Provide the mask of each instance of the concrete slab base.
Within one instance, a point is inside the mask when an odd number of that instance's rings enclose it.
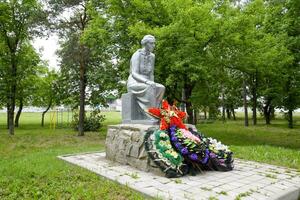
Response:
[[[249,200],[298,200],[300,197],[300,173],[293,169],[237,159],[235,159],[235,170],[228,172],[207,171],[196,176],[190,176],[188,175],[184,177],[171,179],[156,175],[150,172],[144,172],[127,165],[123,165],[110,161],[105,158],[105,152],[99,152],[97,153],[91,153],[72,155],[59,156],[59,158],[73,164],[80,166],[109,179],[119,182],[121,184],[125,184],[129,187],[135,190],[150,196],[165,199],[179,200],[192,199],[198,200],[203,199],[238,200],[238,199]]]

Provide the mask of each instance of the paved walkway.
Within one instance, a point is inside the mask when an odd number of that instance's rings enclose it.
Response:
[[[235,170],[228,172],[224,172],[208,171],[202,174],[195,176],[188,175],[184,177],[170,179],[150,173],[143,172],[129,166],[120,165],[112,162],[105,159],[105,153],[86,153],[88,154],[68,155],[58,157],[64,160],[87,169],[107,178],[118,182],[147,195],[164,199],[196,199],[194,200],[205,199],[213,200],[217,199],[224,200],[236,200],[264,200],[268,199],[293,200],[297,200],[300,195],[300,173],[292,169],[243,160],[235,159]]]

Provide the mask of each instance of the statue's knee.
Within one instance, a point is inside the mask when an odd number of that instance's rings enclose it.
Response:
[[[165,86],[161,84],[157,84],[157,87],[163,90],[165,90]]]

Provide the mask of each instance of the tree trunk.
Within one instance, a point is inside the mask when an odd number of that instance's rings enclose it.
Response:
[[[84,126],[85,108],[85,90],[86,86],[85,73],[85,64],[84,59],[82,53],[81,55],[82,59],[81,57],[80,68],[80,100],[79,107],[80,105],[79,111],[79,115],[78,132],[78,136],[84,136]],[[83,53],[83,46],[81,46],[81,50]]]
[[[252,100],[253,108],[252,107],[253,113],[253,125],[256,125],[257,123],[257,70],[254,76],[253,74],[253,79],[252,94],[252,98],[253,96]]]
[[[244,112],[244,119],[245,117],[244,122],[245,126],[249,126],[248,116],[248,112],[247,97],[247,91],[245,78],[244,76],[243,85],[243,96]]]
[[[181,96],[182,102],[184,102],[186,101],[185,93],[185,90],[183,87]],[[186,112],[186,107],[185,103],[182,103],[181,106],[181,110],[185,112]]]
[[[252,118],[253,122],[253,125],[257,125],[257,99],[256,94],[254,98],[253,96],[253,100],[252,104],[253,102],[253,107],[252,112],[253,110],[253,116],[252,114],[253,120]]]
[[[204,118],[206,121],[207,117],[207,114],[206,107],[203,112],[204,112]]]
[[[271,119],[274,120],[275,120],[275,109],[272,105],[271,115]]]
[[[227,108],[226,107],[227,119],[231,119],[231,113],[229,109]]]
[[[42,115],[41,126],[44,127],[44,117],[45,115],[51,107],[52,105],[52,97],[49,102],[48,106],[44,112],[42,112]]]
[[[271,121],[271,116],[273,108],[272,104],[271,106],[272,99],[270,98],[268,98],[264,107],[263,108],[264,115],[265,119],[267,125],[272,124],[270,123]]]
[[[218,108],[214,106],[210,105],[209,108],[209,115],[208,119],[213,120],[215,120],[217,118],[218,112]]]
[[[225,101],[224,92],[224,88],[222,84],[222,92],[221,96],[222,100],[222,120],[224,124],[225,121]]]
[[[6,110],[7,116],[7,129],[9,129],[9,111],[10,105],[11,104],[7,103],[7,112]],[[9,97],[8,98],[9,100]]]
[[[264,106],[264,114],[265,120],[267,125],[269,125],[271,120],[270,117],[268,110],[268,107],[266,106]]]
[[[265,117],[266,119],[266,124],[268,125],[272,124],[269,122],[271,122],[271,118],[268,112],[267,113]]]
[[[236,119],[234,108],[233,109],[232,107],[231,112],[233,116],[233,120],[237,120]]]
[[[14,113],[16,97],[16,84],[17,66],[16,61],[15,54],[13,51],[11,54],[11,84],[9,94],[9,106],[10,104],[8,111],[8,117],[9,133],[10,135],[14,135]]]
[[[192,86],[188,85],[190,84],[185,83],[184,86],[184,93],[186,104],[186,111],[188,115],[188,116],[187,120],[189,124],[193,124],[194,122],[194,118],[193,113],[192,104],[190,100],[190,99],[192,92]]]
[[[194,123],[194,119],[192,105],[190,101],[187,101],[186,104],[186,108],[188,116],[188,122],[189,124],[193,124]]]
[[[19,127],[19,122],[20,116],[22,112],[23,106],[23,100],[21,97],[20,102],[19,109],[18,109],[15,119],[15,127]]]
[[[194,123],[192,124],[197,125],[197,124],[198,116],[197,118],[198,114],[198,109],[194,109]]]
[[[288,112],[288,126],[289,128],[293,128],[293,110],[289,109]]]

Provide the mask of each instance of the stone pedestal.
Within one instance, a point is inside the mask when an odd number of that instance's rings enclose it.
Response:
[[[144,137],[147,131],[152,130],[158,129],[160,126],[156,125],[132,124],[121,124],[117,125],[109,125],[105,144],[106,146],[106,158],[113,161],[120,163],[120,164],[129,165],[138,169],[148,172],[150,171],[160,175],[165,176],[158,167],[148,156],[148,154],[145,149],[144,142]],[[196,130],[194,125],[187,124],[187,127]]]
[[[130,92],[122,95],[121,99],[122,101],[122,123],[125,124],[139,124],[152,125],[156,125],[158,124],[158,120],[155,119],[151,120],[149,118],[142,109],[138,106],[135,95]]]
[[[158,125],[131,124],[121,124],[117,125],[113,125],[109,126],[106,139],[106,158],[108,159],[125,165],[129,165],[136,168],[147,172],[151,171],[163,175],[159,168],[149,158],[144,146],[144,137],[145,133],[149,130],[153,130],[158,128]]]

